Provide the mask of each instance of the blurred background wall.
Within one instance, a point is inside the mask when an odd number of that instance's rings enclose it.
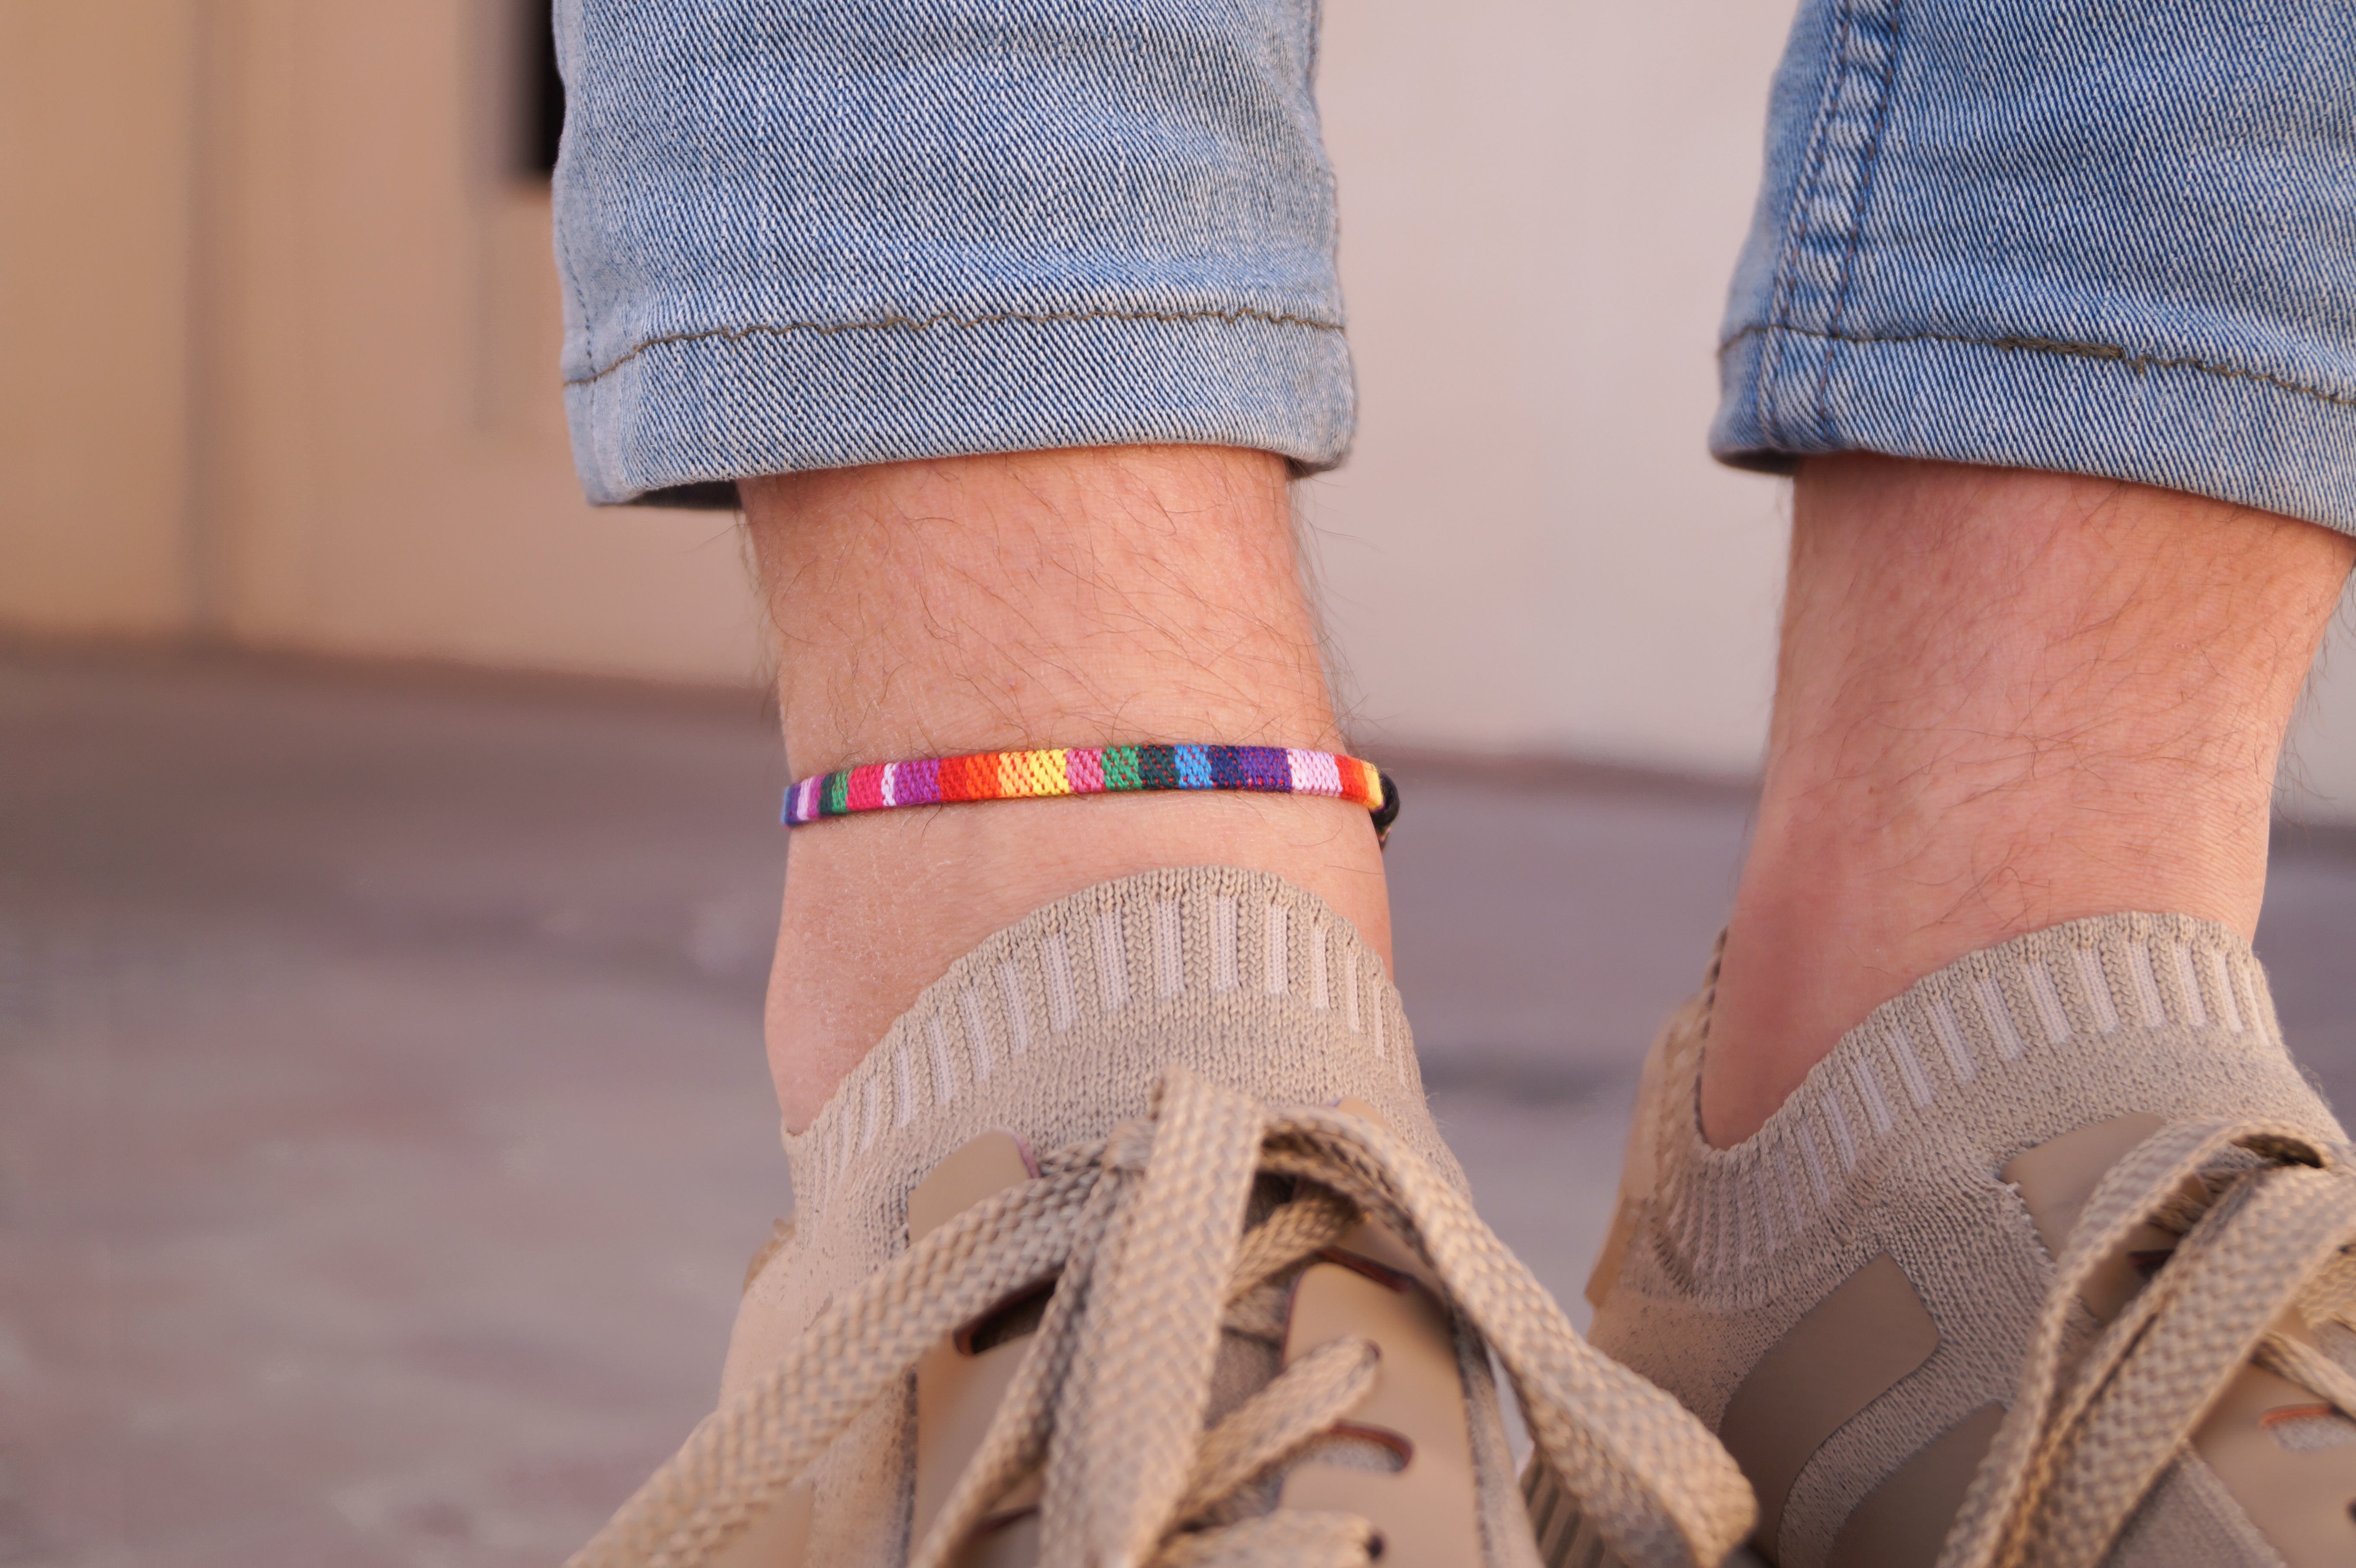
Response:
[[[584,507],[569,473],[555,370],[558,325],[530,0],[407,0],[398,5],[279,0],[0,0],[0,629],[22,635],[221,640],[250,645],[732,685],[763,677],[762,636],[734,526],[724,517]],[[1717,774],[1747,773],[1762,740],[1785,498],[1781,484],[1716,469],[1702,452],[1723,283],[1747,218],[1766,88],[1789,8],[1699,0],[1542,5],[1534,0],[1362,0],[1328,8],[1322,97],[1343,193],[1344,257],[1365,411],[1351,464],[1304,487],[1337,644],[1364,731],[1378,743],[1562,755]],[[2356,820],[2356,675],[2319,681],[2297,749],[2298,815]]]

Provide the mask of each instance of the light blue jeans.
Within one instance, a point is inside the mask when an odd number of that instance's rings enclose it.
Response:
[[[593,499],[732,504],[737,476],[929,456],[1090,444],[1176,442],[1263,447],[1312,470],[1341,460],[1353,430],[1353,389],[1336,272],[1334,187],[1317,129],[1315,0],[561,0],[557,32],[571,107],[556,180],[558,254],[568,289],[564,371],[577,462]],[[2204,494],[2356,531],[2356,4],[2340,0],[1803,0],[1772,101],[1764,183],[1726,318],[1714,452],[1739,465],[1785,470],[1801,455],[1853,450],[2115,476]]]

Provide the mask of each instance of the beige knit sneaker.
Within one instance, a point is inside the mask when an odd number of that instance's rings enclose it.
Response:
[[[805,1134],[787,1139],[798,1203],[795,1227],[753,1270],[723,1379],[722,1405],[573,1563],[842,1568],[1096,1568],[1363,1564],[1380,1555],[1387,1568],[1537,1568],[1491,1379],[1492,1351],[1518,1388],[1538,1460],[1630,1563],[1714,1565],[1751,1525],[1749,1490],[1718,1443],[1668,1396],[1591,1350],[1477,1218],[1428,1114],[1398,996],[1350,928],[1306,891],[1266,875],[1213,867],[1111,881],[1036,912],[956,963],[885,1035]]]
[[[1757,1548],[1783,1568],[2108,1563],[2144,1568],[2319,1568],[2356,1563],[2356,1189],[2343,1132],[2285,1052],[2260,965],[2233,933],[2184,917],[2133,914],[2072,923],[1975,955],[1921,982],[1850,1032],[1754,1138],[1720,1152],[1699,1136],[1696,1105],[1709,994],[1674,1019],[1648,1063],[1615,1225],[1591,1284],[1594,1343],[1665,1387],[1718,1431],[1757,1489]]]

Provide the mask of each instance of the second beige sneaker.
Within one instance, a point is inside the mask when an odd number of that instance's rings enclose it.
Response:
[[[2260,965],[2233,933],[2179,916],[2122,915],[2072,923],[1973,955],[1919,983],[1845,1038],[1756,1136],[1721,1152],[1698,1135],[1696,1087],[1710,1013],[1708,994],[1673,1020],[1648,1063],[1614,1230],[1591,1283],[1594,1343],[1673,1392],[1722,1438],[1757,1490],[1757,1550],[1782,1568],[1959,1568],[2020,1563],[2166,1568],[2347,1568],[2356,1555],[2356,1191],[2343,1131],[2286,1053]]]

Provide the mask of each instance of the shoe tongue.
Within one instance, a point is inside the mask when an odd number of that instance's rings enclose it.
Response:
[[[2146,1112],[2134,1112],[2083,1126],[2021,1151],[1999,1168],[1998,1176],[2018,1190],[2049,1256],[2061,1258],[2090,1198],[2116,1163],[2167,1124],[2161,1117]],[[2136,1226],[2113,1255],[2104,1260],[2079,1292],[2096,1321],[2109,1322],[2168,1260],[2181,1239],[2215,1199],[2199,1177],[2187,1178],[2163,1212]]]
[[[926,989],[845,1080],[809,1129],[785,1138],[797,1201],[793,1243],[752,1283],[730,1360],[731,1378],[798,1334],[827,1299],[883,1266],[905,1245],[909,1191],[940,1162],[983,1133],[1002,1129],[1039,1154],[1102,1136],[1119,1121],[1147,1115],[1162,1072],[1177,1064],[1278,1107],[1363,1099],[1423,1157],[1462,1181],[1427,1112],[1406,1019],[1383,966],[1347,923],[1312,893],[1273,876],[1228,867],[1161,871],[1104,883],[1040,909],[981,943]]]

